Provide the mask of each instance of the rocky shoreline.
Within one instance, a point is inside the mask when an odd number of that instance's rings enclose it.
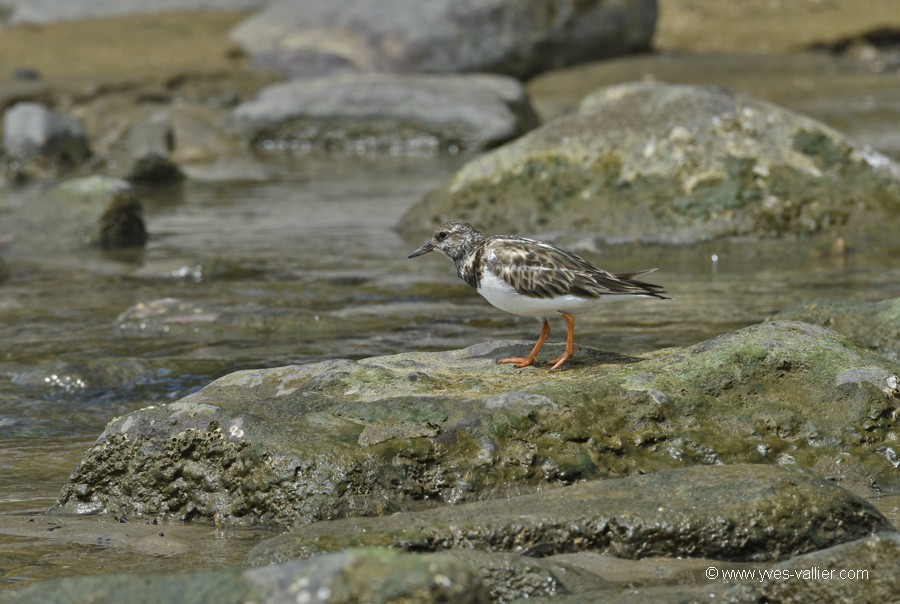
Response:
[[[162,402],[113,418],[67,479],[47,519],[116,518],[112,532],[128,543],[128,525],[267,529],[280,535],[257,542],[238,568],[171,573],[58,578],[0,594],[0,603],[51,602],[185,601],[474,602],[632,602],[887,601],[897,593],[900,532],[871,501],[900,492],[898,449],[900,305],[894,297],[882,301],[812,300],[782,310],[768,320],[689,345],[630,355],[584,346],[560,373],[498,365],[495,359],[526,352],[530,343],[495,339],[457,350],[345,358],[232,372],[173,402]],[[900,214],[900,163],[820,121],[749,95],[714,87],[641,80],[593,87],[575,111],[543,120],[524,80],[540,72],[650,49],[664,8],[694,11],[691,1],[474,2],[464,11],[449,1],[267,3],[236,0],[211,11],[209,2],[123,3],[100,14],[90,1],[55,4],[1,0],[0,46],[22,44],[37,30],[58,50],[77,39],[104,39],[69,72],[35,54],[15,56],[0,80],[2,131],[0,193],[34,187],[27,202],[0,212],[0,245],[15,264],[93,251],[114,255],[142,249],[155,234],[145,221],[141,194],[195,182],[234,186],[274,179],[273,157],[459,156],[467,160],[456,174],[408,210],[396,229],[412,239],[448,217],[468,219],[489,230],[563,234],[587,246],[631,242],[686,246],[712,241],[825,240],[840,259]],[[324,338],[355,325],[352,315],[304,310],[275,316],[260,305],[194,302],[168,297],[136,303],[110,319],[118,333],[150,339],[176,333],[202,345],[226,331],[285,341],[300,332]],[[92,391],[115,390],[170,368],[164,359],[41,364],[15,376],[22,388],[46,381],[46,373],[81,373]],[[891,71],[893,56],[839,28],[811,44],[857,40],[857,51],[840,69]],[[194,39],[178,38],[156,64],[141,62],[146,33],[177,31],[194,24]],[[110,32],[134,38],[133,57],[109,57]],[[857,581],[827,581],[811,570],[867,572]],[[94,59],[108,70],[101,76],[84,69]],[[683,41],[672,20],[663,39]],[[47,532],[15,526],[19,535]],[[242,264],[219,271],[253,271]],[[0,257],[0,282],[9,273]],[[546,345],[547,359],[562,345]]]

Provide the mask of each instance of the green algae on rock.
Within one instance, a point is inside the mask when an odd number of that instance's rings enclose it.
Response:
[[[429,230],[449,217],[465,219],[487,229],[507,228],[517,232],[552,231],[589,233],[607,241],[643,241],[667,243],[688,243],[730,237],[764,238],[810,234],[863,221],[880,226],[879,217],[895,216],[900,209],[900,166],[885,156],[851,142],[835,130],[815,120],[757,99],[711,87],[652,83],[629,83],[602,88],[587,96],[576,113],[554,119],[513,142],[469,162],[450,180],[411,209],[400,224],[408,233]]]
[[[177,402],[136,411],[111,422],[65,484],[55,509],[62,512],[124,514],[291,526],[350,516],[372,516],[412,509],[432,501],[455,503],[530,492],[550,483],[565,484],[584,479],[623,476],[699,464],[770,463],[802,466],[865,495],[896,489],[896,415],[899,401],[896,364],[823,327],[784,320],[749,327],[687,348],[661,351],[641,360],[585,349],[573,359],[570,370],[551,378],[540,368],[518,371],[495,363],[496,358],[528,350],[528,343],[492,342],[450,352],[404,354],[236,372]]]

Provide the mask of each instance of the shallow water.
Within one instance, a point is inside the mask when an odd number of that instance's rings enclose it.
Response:
[[[81,537],[59,542],[47,538],[51,526],[28,529],[50,519],[37,513],[51,506],[64,480],[111,418],[153,403],[175,400],[236,369],[312,362],[328,358],[357,358],[413,350],[453,349],[496,338],[536,339],[539,324],[496,311],[456,278],[450,261],[436,253],[408,261],[407,254],[423,242],[402,239],[393,229],[403,212],[427,191],[445,181],[466,158],[372,158],[269,157],[275,178],[266,183],[215,185],[192,183],[162,191],[142,192],[151,239],[145,251],[115,255],[92,252],[68,255],[18,256],[14,242],[3,250],[9,274],[0,284],[0,582],[0,588],[58,576],[133,570],[167,570],[235,564],[263,534],[255,531],[171,524],[154,533],[142,524],[134,525],[134,540],[123,544],[103,542],[110,519],[62,519],[57,521]],[[622,301],[577,322],[576,340],[583,344],[630,354],[690,344],[763,320],[790,304],[820,299],[879,300],[900,295],[900,241],[893,227],[882,233],[849,237],[850,252],[833,256],[830,249],[837,234],[802,241],[710,243],[688,248],[599,245],[588,238],[565,240],[585,257],[616,273],[658,266],[650,281],[666,286],[674,301]],[[116,318],[127,308],[165,297],[191,303],[195,313],[229,318],[173,325],[171,331],[141,330]],[[34,191],[20,190],[0,195],[0,213],[23,202]],[[893,495],[874,502],[897,523],[900,504]],[[562,321],[553,324],[552,342],[564,334]],[[176,544],[152,541],[161,531]],[[90,543],[92,529],[101,541]],[[554,234],[520,233],[555,238]]]

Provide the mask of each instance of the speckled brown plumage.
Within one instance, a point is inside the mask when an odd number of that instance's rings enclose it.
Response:
[[[488,237],[468,223],[455,220],[438,226],[431,239],[408,257],[413,258],[436,249],[448,256],[454,263],[458,276],[475,289],[494,306],[515,314],[538,317],[543,321],[541,337],[531,354],[527,358],[505,359],[499,362],[514,362],[520,367],[531,365],[549,333],[547,317],[557,313],[564,317],[568,326],[567,351],[554,365],[554,370],[573,355],[574,315],[593,309],[603,296],[634,296],[668,299],[664,287],[636,279],[656,269],[628,273],[614,274],[593,265],[576,254],[544,242],[513,236],[497,235]]]

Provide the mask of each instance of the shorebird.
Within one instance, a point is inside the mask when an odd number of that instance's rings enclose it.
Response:
[[[563,355],[551,361],[551,371],[557,370],[574,355],[574,328],[575,316],[596,310],[604,298],[627,296],[668,299],[663,287],[636,279],[657,269],[651,269],[629,273],[614,274],[593,265],[576,254],[545,242],[508,235],[487,236],[469,223],[453,220],[437,227],[430,240],[410,254],[407,258],[414,258],[435,250],[442,252],[454,262],[457,275],[494,306],[512,314],[538,318],[542,325],[539,338],[528,356],[500,359],[498,363],[509,363],[521,368],[535,365],[538,354],[550,334],[549,316],[561,315],[567,325],[566,349]]]

